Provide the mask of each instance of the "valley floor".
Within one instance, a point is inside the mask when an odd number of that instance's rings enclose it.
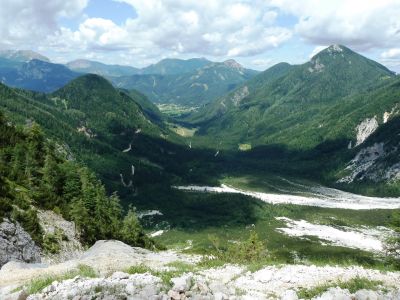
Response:
[[[186,186],[176,186],[175,188],[181,190],[199,192],[222,193],[236,193],[241,194],[255,198],[271,204],[290,204],[310,206],[359,210],[364,209],[396,209],[400,208],[400,198],[388,198],[370,197],[354,194],[331,188],[320,186],[309,187],[300,185],[300,188],[310,190],[306,195],[297,195],[303,193],[299,190],[296,192],[288,190],[280,189],[280,193],[266,193],[236,188],[222,183],[221,187],[199,186],[192,185]],[[289,184],[294,185],[299,185],[299,184],[288,181]]]
[[[250,232],[255,231],[272,257],[263,263],[273,264],[293,264],[300,263],[322,265],[355,265],[386,270],[398,270],[391,260],[391,245],[389,240],[398,234],[391,228],[392,212],[400,207],[400,198],[383,198],[362,196],[303,181],[289,180],[281,177],[269,178],[264,177],[258,181],[247,178],[224,178],[219,186],[178,186],[174,187],[182,199],[173,211],[160,208],[156,213],[142,218],[150,235],[167,247],[188,253],[208,254],[213,248],[212,240],[216,239],[225,249],[246,240]]]

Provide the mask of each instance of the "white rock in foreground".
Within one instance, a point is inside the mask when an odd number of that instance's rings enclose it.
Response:
[[[372,299],[396,299],[400,292],[390,287],[397,287],[400,280],[400,272],[383,272],[356,267],[337,267],[327,266],[323,267],[299,265],[268,266],[253,273],[249,272],[245,266],[227,265],[221,267],[184,273],[172,279],[171,285],[166,285],[159,274],[155,275],[148,273],[130,275],[120,271],[132,265],[143,264],[160,272],[166,272],[166,264],[173,261],[188,262],[196,261],[200,257],[167,252],[153,252],[139,248],[134,248],[117,241],[99,241],[80,258],[76,260],[48,267],[22,264],[7,264],[0,272],[0,283],[6,287],[0,289],[0,299],[7,299],[7,292],[11,291],[10,287],[22,280],[26,283],[32,279],[49,273],[60,274],[77,267],[77,263],[86,264],[91,266],[101,273],[99,278],[83,278],[79,276],[60,282],[54,282],[39,293],[29,296],[28,300],[89,299],[228,299],[287,299],[296,299],[294,292],[301,288],[311,288],[325,284],[340,281],[344,282],[357,277],[382,281],[382,285],[392,290],[388,292],[358,291],[355,295],[345,294],[353,299],[365,299],[365,294]],[[321,299],[334,299],[333,296],[347,293],[338,289],[332,289],[321,295]],[[112,265],[114,272],[107,268]]]
[[[301,288],[309,288],[339,281],[345,282],[356,277],[366,278],[370,280],[381,280],[384,286],[395,286],[400,278],[400,273],[382,273],[378,271],[364,269],[360,267],[322,267],[298,265],[278,266],[270,266],[253,273],[248,272],[244,267],[228,265],[223,267],[205,270],[195,273],[186,273],[172,279],[172,288],[165,285],[160,278],[147,273],[130,275],[119,272],[105,278],[86,279],[78,277],[61,282],[55,282],[38,294],[30,296],[28,300],[77,298],[82,299],[176,299],[287,299],[298,299],[296,291]],[[350,299],[396,299],[400,294],[400,290],[391,288],[387,292],[360,290],[354,294],[334,286],[314,299]]]
[[[202,257],[195,255],[188,255],[182,254],[172,251],[155,252],[140,248],[130,246],[115,240],[98,241],[78,258],[52,265],[40,264],[29,264],[10,262],[3,266],[0,270],[0,287],[15,284],[25,283],[31,279],[40,276],[51,274],[56,275],[62,274],[70,270],[74,270],[81,264],[90,266],[102,275],[119,270],[123,270],[131,266],[144,264],[150,268],[159,269],[170,263],[177,261],[181,261],[189,264],[198,262]]]

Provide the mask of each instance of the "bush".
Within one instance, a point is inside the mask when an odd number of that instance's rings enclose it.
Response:
[[[229,245],[225,248],[221,248],[220,242],[218,238],[214,236],[208,236],[215,250],[214,256],[218,259],[224,261],[232,263],[239,263],[244,264],[253,263],[261,260],[267,257],[267,252],[265,247],[263,243],[259,238],[258,234],[254,231],[251,231],[249,237],[246,241],[240,242],[236,244]]]
[[[12,214],[12,218],[21,224],[21,225],[24,229],[26,231],[30,234],[31,238],[35,241],[37,245],[42,246],[43,242],[43,231],[41,227],[40,228],[39,220],[37,215],[37,211],[33,209],[29,209],[25,211],[19,210],[13,210]]]
[[[59,253],[61,249],[60,242],[60,241],[57,235],[55,234],[48,234],[43,237],[43,242],[42,246],[45,252],[47,252],[53,254]]]
[[[147,248],[154,248],[155,246],[154,242],[144,233],[136,214],[135,209],[129,208],[127,215],[124,218],[121,231],[121,240],[129,245],[133,245],[142,247]]]
[[[7,199],[3,198],[0,198],[0,222],[2,222],[2,219],[8,215],[12,210],[12,206]]]

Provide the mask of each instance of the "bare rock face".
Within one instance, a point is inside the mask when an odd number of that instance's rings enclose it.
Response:
[[[357,141],[356,146],[360,145],[361,144],[377,129],[379,125],[376,119],[376,117],[370,119],[368,118],[364,120],[356,127],[357,135]]]
[[[345,169],[346,171],[351,172],[346,176],[341,178],[336,182],[341,183],[351,183],[356,181],[367,180],[375,182],[393,182],[400,179],[400,162],[391,163],[388,157],[389,157],[397,152],[399,146],[388,146],[381,142],[361,149],[354,158],[350,161]]]
[[[66,220],[61,216],[57,214],[52,211],[38,210],[38,216],[40,224],[45,234],[50,235],[60,235],[63,237],[58,241],[60,248],[60,252],[55,254],[46,253],[42,258],[42,262],[51,264],[54,263],[58,263],[72,259],[80,256],[83,252],[83,247],[79,240],[79,233],[74,223]]]
[[[8,219],[4,219],[2,223],[0,223],[0,267],[10,261],[18,261],[32,263],[40,262],[40,256],[41,252],[39,247],[35,245],[34,241],[32,239],[28,233],[16,222],[15,224]]]
[[[247,86],[244,86],[244,87],[237,91],[236,91],[231,100],[233,101],[234,106],[238,106],[242,100],[250,94]]]

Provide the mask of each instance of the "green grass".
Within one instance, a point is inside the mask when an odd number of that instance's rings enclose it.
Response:
[[[308,289],[301,288],[298,292],[298,297],[302,299],[311,299],[325,292],[329,289],[334,287],[338,287],[342,289],[347,289],[350,293],[354,293],[359,290],[365,289],[370,290],[376,290],[382,285],[382,281],[375,281],[360,277],[358,276],[348,281],[339,281],[335,283],[329,283],[318,286]]]
[[[139,274],[150,273],[153,271],[150,268],[142,264],[138,265],[135,265],[131,266],[127,269],[125,271],[126,273],[131,274]]]
[[[149,273],[161,279],[163,283],[166,287],[171,287],[172,285],[171,279],[177,277],[181,276],[182,274],[190,272],[194,272],[199,269],[196,265],[194,265],[178,261],[172,262],[165,266],[172,268],[169,270],[156,270],[144,265],[136,265],[132,266],[125,270],[126,273],[131,274],[140,274]]]
[[[193,137],[195,133],[197,130],[197,128],[188,128],[181,126],[177,124],[169,123],[167,123],[169,129],[173,131],[177,134],[183,137]]]
[[[172,104],[158,104],[157,106],[160,111],[164,114],[171,117],[175,117],[176,118],[181,116],[192,112],[197,110],[197,108],[196,107],[180,106],[182,105]]]
[[[97,272],[89,266],[85,265],[78,265],[77,269],[70,271],[60,275],[50,275],[37,278],[32,280],[26,287],[26,291],[28,295],[38,293],[48,286],[52,284],[52,282],[57,281],[61,281],[74,278],[74,277],[79,276],[89,278],[94,278],[98,276]]]

